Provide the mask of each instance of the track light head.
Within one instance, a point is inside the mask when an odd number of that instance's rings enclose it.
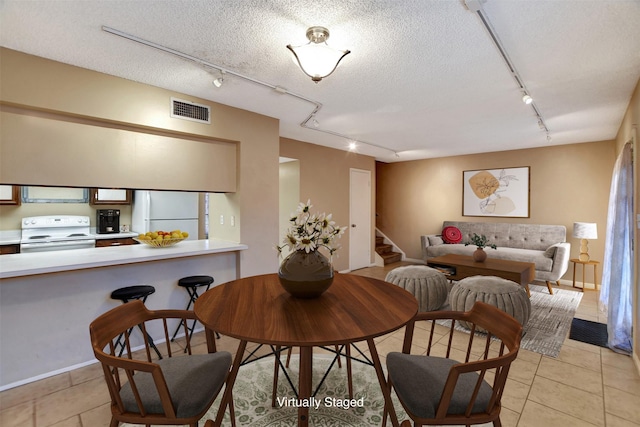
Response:
[[[526,104],[528,105],[532,103],[533,101],[532,97],[529,95],[525,93],[522,98],[522,101]]]
[[[213,85],[218,88],[220,88],[222,85],[224,81],[224,75],[225,75],[224,71],[221,71],[221,75],[213,81]]]

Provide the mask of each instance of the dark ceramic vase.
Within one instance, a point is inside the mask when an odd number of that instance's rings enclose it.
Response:
[[[474,250],[472,257],[473,256],[474,261],[479,262],[483,262],[486,260],[487,256],[486,252],[482,249],[484,248],[477,248],[475,252]]]
[[[307,253],[303,250],[299,250],[292,253],[285,258],[281,264],[278,273],[279,279],[281,284],[286,291],[293,296],[299,298],[314,298],[318,297],[330,287],[333,281],[334,274],[332,265],[326,257],[318,251],[314,251]]]

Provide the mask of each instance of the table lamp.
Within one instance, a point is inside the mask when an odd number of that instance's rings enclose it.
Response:
[[[597,223],[575,222],[573,226],[573,237],[581,239],[579,260],[583,262],[588,262],[590,259],[588,252],[588,239],[597,239]]]

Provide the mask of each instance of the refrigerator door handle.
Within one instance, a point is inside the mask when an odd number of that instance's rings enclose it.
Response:
[[[145,206],[145,211],[144,219],[147,220],[150,218],[151,208],[151,198],[150,193],[151,192],[147,191],[143,194],[145,194],[145,202],[144,200]]]

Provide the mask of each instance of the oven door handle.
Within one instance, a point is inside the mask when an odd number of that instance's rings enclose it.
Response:
[[[26,243],[22,243],[20,247],[25,249],[34,248],[52,247],[56,246],[59,247],[75,245],[95,245],[95,240],[87,239],[83,240],[59,241],[36,242]]]

